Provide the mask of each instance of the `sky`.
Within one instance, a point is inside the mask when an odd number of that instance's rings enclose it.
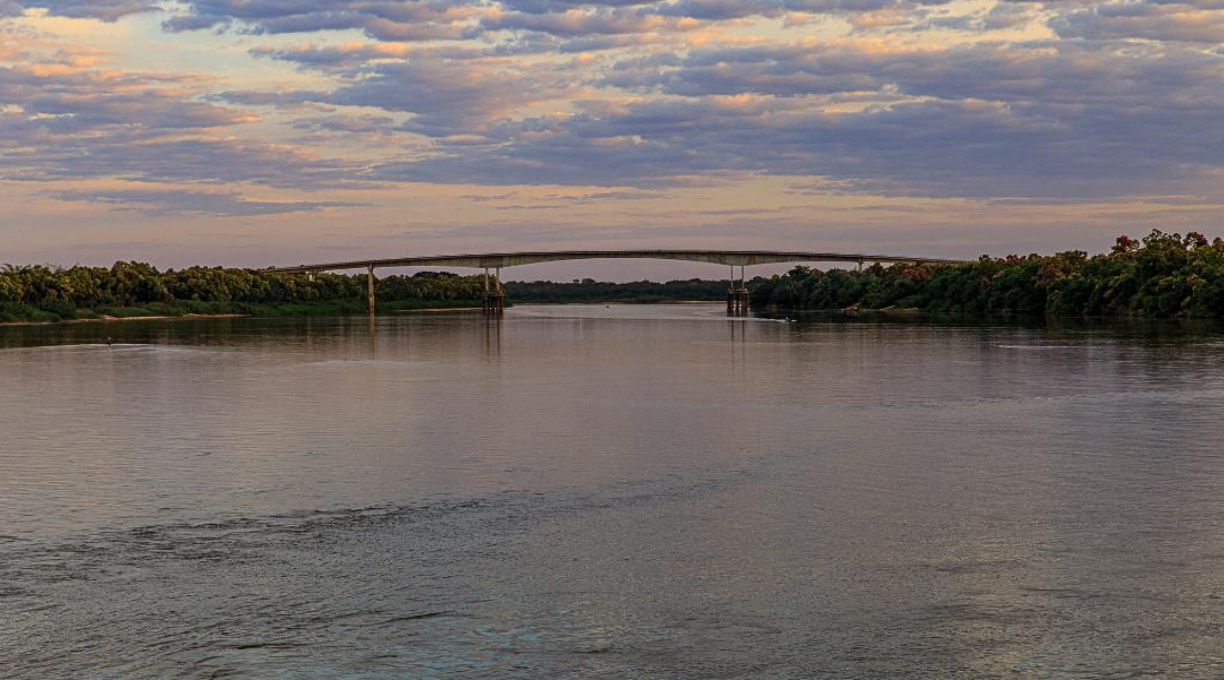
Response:
[[[195,264],[250,266],[448,253],[585,248],[735,248],[881,252],[944,257],[1107,249],[1118,234],[1142,235],[1151,229],[1224,233],[1224,0],[661,0],[194,0],[0,0],[0,262],[104,265],[130,259],[177,267]],[[543,266],[542,275],[610,277],[610,263]],[[672,265],[618,267],[618,272],[701,274],[704,269]]]

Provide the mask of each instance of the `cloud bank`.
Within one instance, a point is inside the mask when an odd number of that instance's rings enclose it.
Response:
[[[103,179],[148,184],[151,191],[88,194],[61,186],[44,195],[145,211],[255,216],[347,206],[330,195],[340,189],[393,192],[405,184],[588,187],[652,192],[773,177],[807,179],[836,193],[917,198],[1084,200],[1220,194],[1224,146],[1224,0],[1079,0],[1067,2],[904,0],[491,0],[447,2],[437,0],[0,0],[0,178],[46,184]],[[164,40],[179,36],[245,52],[246,69],[287,74],[283,79],[228,78],[206,67],[165,71],[117,66],[115,56],[54,40],[41,24],[52,18],[147,27]],[[305,194],[282,202],[245,199],[239,186]]]

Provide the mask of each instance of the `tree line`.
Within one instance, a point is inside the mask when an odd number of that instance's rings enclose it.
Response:
[[[312,277],[259,270],[210,267],[161,270],[142,262],[119,262],[110,267],[3,266],[0,270],[0,321],[48,321],[105,316],[176,315],[191,313],[239,313],[263,315],[338,314],[365,312],[367,289],[367,274],[348,275],[321,273]],[[566,283],[542,281],[505,283],[508,299],[516,302],[652,302],[672,300],[721,300],[726,293],[726,282],[695,279],[657,282],[608,283],[588,279]],[[376,278],[376,298],[384,308],[435,306],[479,306],[484,290],[483,275],[463,276],[448,273],[424,272],[409,276],[395,274]]]
[[[87,317],[136,310],[158,313],[291,312],[313,309],[338,312],[363,310],[367,292],[366,275],[317,274],[313,277],[247,269],[199,267],[161,271],[147,263],[119,262],[109,268],[77,266],[67,268],[7,265],[0,269],[0,320],[49,320]],[[445,304],[477,302],[483,293],[483,280],[477,276],[462,276],[446,273],[425,272],[410,276],[395,275],[377,278],[375,295],[381,300]]]
[[[998,258],[985,256],[972,263],[952,265],[876,265],[861,271],[796,267],[784,275],[748,281],[753,306],[808,310],[914,308],[936,313],[964,315],[1019,314],[1086,317],[1131,316],[1154,318],[1224,317],[1224,239],[1153,231],[1141,240],[1120,236],[1110,252],[1091,256],[1082,251]],[[284,274],[262,270],[202,267],[161,270],[141,262],[119,262],[110,267],[3,266],[0,270],[0,321],[51,320],[145,313],[167,314],[232,312],[261,314],[348,313],[365,311],[366,274]],[[649,302],[673,300],[723,300],[726,294],[726,281],[696,279],[655,282],[608,283],[587,279],[564,283],[543,281],[506,283],[508,299],[523,302]],[[422,306],[478,305],[484,289],[483,277],[425,271],[411,276],[397,275],[378,277],[375,292],[380,303]]]
[[[588,278],[569,282],[536,281],[532,282],[506,282],[505,287],[508,298],[513,301],[549,303],[600,302],[619,302],[646,303],[672,301],[714,301],[726,299],[728,287],[728,281],[695,279],[675,280],[664,282],[641,281],[624,283],[603,282]]]
[[[1141,240],[1120,236],[1110,252],[1091,256],[1082,251],[1069,251],[1047,256],[1034,255],[997,258],[984,256],[974,263],[950,265],[876,265],[861,271],[833,270],[824,271],[801,267],[759,282],[752,289],[753,306],[812,310],[914,308],[936,313],[963,315],[1022,314],[1073,317],[1130,316],[1152,318],[1224,318],[1224,238],[1211,240],[1199,233],[1179,234],[1154,230]]]

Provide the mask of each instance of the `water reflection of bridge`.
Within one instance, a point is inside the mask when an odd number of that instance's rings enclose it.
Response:
[[[752,265],[813,262],[839,262],[856,263],[860,271],[866,262],[879,263],[951,264],[965,261],[950,259],[876,254],[791,251],[723,250],[614,250],[600,251],[582,250],[424,256],[362,260],[269,268],[271,272],[312,274],[335,270],[366,269],[368,273],[368,306],[370,315],[374,315],[375,303],[374,283],[376,268],[407,267],[472,268],[485,270],[484,312],[490,315],[500,315],[504,308],[504,289],[501,282],[501,270],[510,267],[560,261],[590,259],[661,259],[720,264],[732,268],[727,301],[729,315],[743,315],[748,313],[748,292],[745,285],[745,268]]]

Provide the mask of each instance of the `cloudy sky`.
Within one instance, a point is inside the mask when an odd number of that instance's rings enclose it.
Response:
[[[1150,230],[1224,232],[1224,0],[1051,0],[600,0],[0,0],[0,262],[104,263],[137,258],[170,267],[198,263],[252,266],[354,257],[520,249],[655,247],[727,247],[889,251],[946,256],[1106,249],[1116,234]]]

